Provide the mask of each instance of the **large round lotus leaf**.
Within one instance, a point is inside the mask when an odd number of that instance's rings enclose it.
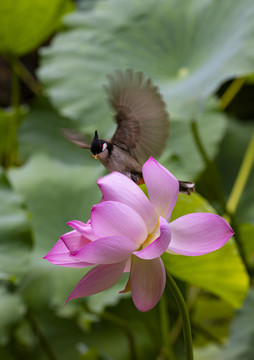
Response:
[[[67,163],[73,165],[83,165],[94,166],[91,170],[93,174],[93,169],[96,171],[103,168],[102,164],[98,161],[94,161],[91,157],[91,152],[88,150],[82,149],[67,140],[62,134],[61,129],[70,126],[70,121],[60,116],[52,107],[46,99],[41,98],[34,102],[25,120],[19,128],[18,141],[19,139],[19,156],[23,162],[36,153],[46,153],[53,159],[57,159],[61,162]],[[94,135],[94,130],[92,135],[88,136],[87,142],[90,142]]]
[[[160,162],[165,166],[178,178],[182,180],[194,180],[197,175],[204,169],[205,163],[198,149],[191,131],[191,127],[189,122],[177,121],[171,121],[171,134],[166,148],[160,158]],[[198,117],[196,122],[199,134],[207,154],[212,159],[217,155],[220,142],[224,135],[227,128],[228,120],[225,114],[207,110],[202,114],[204,115]]]
[[[222,352],[219,357],[216,358],[219,360],[236,360],[240,359],[251,360],[253,357],[253,347],[254,325],[254,308],[253,310],[254,292],[251,288],[242,307],[237,314],[232,323],[231,328],[229,340],[224,347]]]
[[[0,326],[0,345],[7,343],[9,339],[9,333],[12,328],[23,316],[25,311],[25,307],[21,298],[18,294],[10,293],[3,288],[5,287],[0,287],[0,315],[1,319]]]
[[[21,197],[12,190],[1,168],[0,169],[0,280],[10,280],[14,282],[22,276],[28,267],[31,253],[30,251],[32,243],[31,231],[30,230],[27,211],[24,208],[24,204]]]
[[[172,117],[186,117],[191,120],[202,108],[203,101],[217,89],[221,83],[227,79],[253,72],[254,56],[254,0],[212,0],[208,1],[192,0],[160,0],[156,1],[152,0],[109,0],[107,1],[98,1],[91,11],[78,11],[66,17],[65,23],[70,29],[56,36],[51,46],[43,51],[42,64],[40,75],[53,102],[61,113],[75,119],[82,120],[83,124],[95,124],[107,130],[110,124],[108,109],[102,87],[105,82],[105,75],[118,68],[122,69],[131,68],[142,71],[160,87]]]
[[[254,310],[253,306],[254,296],[254,292],[251,288],[242,307],[236,314],[236,315],[232,322],[228,341],[226,343],[224,346],[220,346],[210,345],[203,348],[199,348],[195,349],[195,359],[198,360],[239,360],[237,359],[252,360],[253,358],[253,347],[254,325]]]
[[[101,175],[102,168],[98,167],[96,171],[92,167],[96,165],[93,160],[90,167],[86,166],[67,165],[52,159],[45,154],[35,154],[23,167],[9,170],[8,175],[14,188],[20,193],[25,200],[29,211],[32,215],[31,224],[35,239],[34,246],[34,250],[41,262],[47,262],[42,259],[63,233],[72,230],[66,223],[71,220],[75,220],[88,221],[93,204],[99,202],[101,194],[95,180]]]
[[[68,0],[24,0],[20,1],[12,0],[0,1],[0,52],[6,55],[13,54],[20,56],[34,49],[47,39],[47,38],[56,28],[63,13],[66,12]]]

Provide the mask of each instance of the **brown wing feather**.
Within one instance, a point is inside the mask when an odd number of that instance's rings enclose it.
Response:
[[[62,127],[61,131],[64,136],[71,142],[82,148],[89,149],[90,149],[90,145],[84,142],[83,136],[79,133],[77,132],[73,129],[63,129]]]
[[[159,157],[164,149],[166,145],[169,135],[169,116],[166,110],[165,104],[162,99],[157,87],[153,85],[151,79],[145,80],[142,72],[133,72],[132,70],[124,71],[116,71],[114,75],[108,75],[109,86],[104,87],[109,97],[109,102],[116,112],[115,120],[118,126],[114,135],[112,138],[112,142],[119,146],[128,150],[132,156],[142,164],[146,161],[149,156]]]

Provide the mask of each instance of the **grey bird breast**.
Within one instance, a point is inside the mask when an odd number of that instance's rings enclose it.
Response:
[[[108,150],[102,152],[99,158],[101,162],[104,166],[109,172],[116,171],[120,172],[133,179],[132,175],[138,175],[141,179],[142,177],[142,168],[140,164],[130,155],[128,151],[118,147],[119,146],[115,145],[114,146],[111,152],[109,154]]]

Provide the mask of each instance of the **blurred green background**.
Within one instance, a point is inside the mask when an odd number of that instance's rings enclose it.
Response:
[[[135,308],[129,294],[119,295],[126,278],[104,293],[63,304],[86,270],[55,267],[42,259],[63,233],[70,231],[65,222],[73,219],[87,221],[93,204],[100,200],[100,193],[95,180],[106,173],[101,164],[92,160],[89,153],[68,142],[59,131],[60,127],[77,128],[90,139],[97,128],[103,138],[111,138],[115,128],[102,86],[106,83],[106,75],[117,69],[139,69],[159,87],[170,113],[171,125],[170,141],[159,161],[178,178],[196,182],[197,192],[190,197],[181,195],[172,216],[177,217],[189,212],[214,211],[228,219],[236,234],[222,249],[210,254],[194,258],[166,254],[163,258],[167,271],[175,277],[185,298],[190,312],[196,360],[253,360],[254,312],[254,173],[253,169],[254,69],[254,0],[146,0],[82,0],[74,2],[70,0],[0,0],[0,303],[0,358],[4,360],[22,359],[29,360],[114,360],[137,359],[180,360],[185,358],[181,325],[177,307],[168,288],[162,300],[151,312],[141,313]]]

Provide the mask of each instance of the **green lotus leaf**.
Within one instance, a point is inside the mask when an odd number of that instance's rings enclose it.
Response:
[[[21,1],[9,0],[0,2],[0,53],[7,55],[13,55],[20,56],[33,50],[49,37],[59,24],[59,21],[62,16],[66,12],[69,2],[68,0],[23,0]]]
[[[253,268],[254,266],[254,225],[247,223],[241,223],[239,227],[239,232],[240,236],[246,256],[248,260],[249,265]]]
[[[0,316],[1,320],[0,325],[0,345],[6,344],[9,339],[9,332],[11,332],[13,326],[15,326],[18,321],[22,318],[25,312],[25,306],[20,295],[14,294],[7,291],[1,286],[0,289]]]
[[[251,288],[242,307],[242,308],[238,310],[235,317],[232,322],[231,326],[230,335],[228,340],[226,344],[222,347],[215,346],[215,345],[195,350],[195,359],[200,360],[212,360],[216,358],[218,360],[237,360],[239,359],[252,360],[253,356],[253,346],[254,324],[254,312],[253,310],[254,292]]]
[[[218,359],[225,360],[237,360],[243,358],[247,360],[251,360],[253,356],[253,346],[254,324],[254,313],[253,309],[254,293],[253,289],[250,289],[242,308],[238,312],[235,318],[232,323],[231,328],[229,340]]]
[[[22,275],[27,270],[30,258],[30,253],[32,242],[29,220],[29,215],[24,206],[23,200],[10,186],[3,171],[0,171],[0,279],[2,279],[14,282],[19,279]]]
[[[102,125],[105,130],[110,126],[109,112],[101,86],[105,81],[105,75],[117,69],[131,68],[143,71],[161,90],[172,118],[180,117],[190,119],[195,118],[204,106],[204,100],[218,89],[222,82],[233,77],[253,73],[254,49],[254,4],[252,0],[213,0],[209,1],[191,0],[182,0],[180,4],[177,0],[142,1],[142,0],[110,0],[97,2],[91,11],[78,11],[66,17],[65,22],[69,31],[58,34],[49,48],[45,48],[42,54],[42,67],[39,72],[40,77],[46,86],[46,90],[54,104],[61,113],[86,125],[91,123]]]
[[[56,112],[45,98],[40,98],[35,101],[31,107],[30,111],[25,119],[19,128],[18,140],[19,144],[19,156],[23,162],[36,153],[43,153],[55,160],[59,160],[60,162],[73,165],[78,164],[82,166],[86,165],[91,166],[91,177],[94,178],[92,165],[94,165],[95,172],[101,168],[102,169],[100,162],[96,162],[91,159],[91,154],[89,150],[85,150],[78,147],[67,140],[62,134],[61,129],[70,127],[71,125],[69,120],[61,116]],[[87,140],[88,142],[93,138],[94,130]]]
[[[194,328],[196,328],[195,335],[194,346],[203,347],[211,342],[212,337],[218,340],[217,341],[222,343],[229,333],[229,327],[232,320],[235,314],[234,309],[226,302],[216,297],[211,296],[211,294],[200,291],[196,299],[195,304],[192,310],[191,322],[192,322]],[[211,334],[211,338],[210,338],[206,337],[205,332],[206,330]],[[202,331],[204,328],[204,332]]]

